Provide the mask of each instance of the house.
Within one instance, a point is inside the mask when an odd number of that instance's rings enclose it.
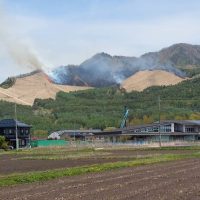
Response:
[[[17,135],[19,144],[19,148],[21,148],[26,147],[30,145],[30,130],[31,126],[26,124],[19,121],[17,121],[13,119],[4,119],[0,121],[0,135],[5,137],[9,144],[15,148],[16,148],[16,127],[17,129]]]

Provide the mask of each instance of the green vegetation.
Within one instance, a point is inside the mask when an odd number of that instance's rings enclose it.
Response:
[[[186,65],[184,66],[179,66],[178,68],[185,72],[187,75],[187,76],[191,78],[191,77],[195,77],[200,75],[200,65]]]
[[[110,158],[109,155],[111,154],[104,152],[95,151],[91,152],[74,152],[71,154],[67,153],[69,154],[63,155],[42,155],[38,156],[34,155],[35,156],[28,156],[22,157],[19,159],[28,160],[67,160],[89,158],[94,158],[98,156],[103,156],[105,158]]]
[[[198,158],[200,157],[200,153],[198,152],[199,153],[186,154],[178,155],[168,154],[146,158],[137,159],[132,161],[124,161],[111,163],[99,164],[92,165],[80,167],[76,167],[64,169],[54,170],[36,172],[26,173],[17,174],[6,176],[0,176],[0,187],[13,185],[25,183],[31,183],[40,181],[44,181],[51,180],[53,179],[62,177],[79,175],[89,173],[100,172],[128,167],[132,167],[157,163],[166,162],[184,159],[194,158]]]
[[[10,78],[7,78],[4,82],[0,84],[0,88],[1,87],[5,89],[7,89],[11,87],[15,84],[16,80],[16,78],[12,77],[8,77]]]
[[[52,156],[56,155],[61,156],[66,155],[64,156],[71,155],[82,154],[86,153],[91,153],[95,151],[95,149],[93,148],[84,148],[86,147],[80,148],[75,148],[68,147],[70,148],[64,147],[46,147],[41,148],[37,147],[39,148],[23,149],[15,150],[4,152],[0,152],[0,156],[2,154],[12,155],[27,156]]]
[[[119,127],[123,114],[125,104],[130,110],[128,125],[134,125],[152,122],[158,120],[158,95],[161,99],[161,120],[174,119],[200,119],[200,78],[188,80],[174,86],[170,86],[154,87],[148,88],[142,92],[136,92],[126,93],[124,90],[117,87],[102,88],[83,91],[72,92],[68,93],[60,92],[57,95],[56,100],[50,99],[44,100],[36,99],[33,107],[17,105],[18,119],[27,123],[33,125],[33,137],[41,138],[45,138],[49,132],[57,130],[68,129],[91,128],[104,129],[107,127]],[[0,118],[10,118],[14,117],[14,104],[1,101],[0,104]]]
[[[92,158],[101,156],[105,158],[111,154],[108,152],[95,150],[94,148],[78,147],[71,148],[71,147],[44,147],[42,148],[23,149],[17,150],[19,151],[14,150],[5,152],[0,152],[0,155],[4,154],[9,155],[16,155],[20,156],[19,159],[28,160],[66,160],[73,159],[88,158]]]
[[[6,141],[5,142],[5,137],[1,136],[0,137],[0,149],[8,150],[6,149],[8,149],[8,145]]]

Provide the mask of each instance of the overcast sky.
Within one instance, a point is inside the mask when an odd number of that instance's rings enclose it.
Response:
[[[53,67],[61,65],[74,64],[79,64],[88,58],[99,52],[105,52],[114,55],[137,56],[150,51],[155,51],[173,44],[181,42],[195,44],[200,44],[200,28],[199,24],[200,14],[200,0],[101,0],[4,0],[0,0],[0,67],[1,71],[0,76],[0,81],[11,75],[17,74],[32,70],[27,68],[24,64],[20,64],[13,55],[13,48],[11,53],[10,49],[11,41],[15,46],[15,51],[24,52],[25,48],[34,53],[46,67]],[[19,43],[27,46],[22,50],[20,48]]]

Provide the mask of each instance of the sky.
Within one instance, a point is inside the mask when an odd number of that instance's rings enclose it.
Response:
[[[33,70],[35,63],[45,68],[51,68],[62,65],[75,64],[79,64],[99,52],[105,52],[112,55],[139,56],[147,52],[156,51],[176,43],[181,43],[200,44],[200,28],[199,24],[200,14],[200,0],[100,0],[4,0],[0,0],[0,82],[9,76],[27,72]],[[33,54],[35,58],[26,59]]]

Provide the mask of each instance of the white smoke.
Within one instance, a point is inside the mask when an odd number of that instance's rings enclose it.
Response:
[[[5,10],[4,12],[1,5],[0,14],[0,46],[6,51],[9,56],[9,57],[19,68],[23,68],[31,70],[44,70],[47,68],[40,57],[39,56],[36,51],[30,44],[30,43],[25,42],[24,38],[18,34],[17,35],[17,30],[13,27],[15,27],[15,22],[12,17],[7,15]]]

